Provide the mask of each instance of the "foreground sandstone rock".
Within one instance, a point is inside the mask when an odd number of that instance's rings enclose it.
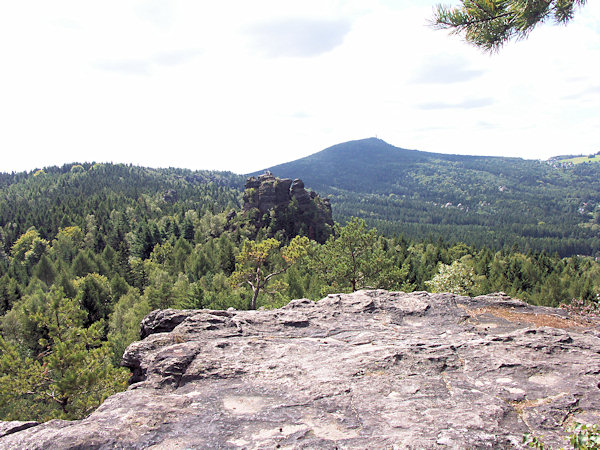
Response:
[[[363,291],[346,295],[332,295],[320,301],[296,300],[282,309],[270,311],[155,311],[142,321],[142,340],[129,346],[123,360],[132,370],[135,383],[125,392],[112,396],[90,417],[76,422],[52,421],[0,437],[0,448],[493,448],[520,448],[523,433],[530,431],[554,445],[565,445],[563,427],[572,421],[596,422],[600,420],[600,334],[597,325],[567,317],[563,311],[550,308],[537,308],[499,294],[471,299],[448,294],[402,293]]]

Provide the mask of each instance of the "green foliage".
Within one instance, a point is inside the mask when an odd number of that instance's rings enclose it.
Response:
[[[230,307],[237,309],[244,310],[249,308],[249,303],[247,300],[247,292],[236,289],[232,286],[230,278],[222,273],[213,274],[209,273],[203,277],[200,282],[204,292],[204,297],[203,304],[205,308],[212,309],[217,309],[224,310]]]
[[[165,309],[173,306],[176,300],[174,290],[174,278],[166,271],[159,266],[149,265],[149,279],[147,287],[144,290],[144,296],[148,303],[151,309]]]
[[[268,228],[240,227],[229,212],[238,205],[241,190],[234,190],[236,177],[171,169],[162,171],[127,166],[81,164],[84,169],[48,168],[44,174],[0,174],[0,326],[3,393],[0,418],[25,418],[76,417],[113,389],[120,372],[114,372],[127,345],[138,338],[139,322],[150,309],[167,307],[216,309],[282,306],[294,298],[320,299],[324,293],[368,287],[408,291],[425,289],[441,265],[452,267],[456,261],[467,264],[474,274],[473,294],[502,291],[532,303],[555,306],[575,298],[595,306],[600,288],[600,264],[590,257],[561,257],[553,251],[597,242],[597,232],[580,224],[595,220],[599,173],[589,165],[576,169],[558,169],[538,164],[539,178],[530,181],[532,166],[523,167],[516,163],[484,159],[481,166],[468,159],[445,159],[441,179],[433,167],[440,167],[416,152],[402,155],[409,175],[396,177],[394,158],[382,158],[387,170],[376,174],[381,186],[375,186],[362,175],[371,172],[370,162],[378,156],[357,150],[343,155],[346,159],[357,158],[357,172],[348,179],[337,177],[334,205],[342,217],[363,214],[372,222],[352,218],[322,245],[303,237],[287,236],[285,221],[297,220],[293,202],[286,215],[267,215]],[[73,368],[85,360],[95,370],[95,393],[77,393],[82,399],[65,408],[43,393],[51,381],[40,382],[40,367],[60,366],[50,355],[58,355]],[[531,241],[510,241],[508,232],[524,231],[535,221],[536,230],[554,230],[551,238],[543,239],[553,253],[528,249],[541,238],[530,232]],[[470,197],[470,211],[435,206],[434,197],[442,195],[453,201]],[[485,247],[479,233],[489,226],[499,243]],[[48,320],[58,317],[61,324],[69,324],[69,333],[58,336]],[[530,205],[534,197],[537,202],[528,213],[515,212],[517,199]],[[381,236],[370,224],[379,222],[390,237]],[[509,186],[499,202],[496,184]],[[65,392],[77,388],[66,379],[60,382]],[[459,172],[469,177],[465,182],[452,177]],[[327,173],[327,160],[314,171]],[[265,239],[278,226],[278,239]],[[534,190],[537,180],[545,183],[545,190]],[[401,205],[401,222],[393,209]],[[447,239],[438,239],[433,231],[440,231]],[[588,204],[578,213],[583,197]],[[578,230],[576,235],[569,235],[571,225]],[[479,208],[493,208],[486,216]],[[293,232],[312,234],[300,227]],[[489,199],[489,206],[474,206]],[[57,344],[68,340],[69,349]],[[574,192],[565,196],[567,184]],[[503,176],[494,175],[502,165]],[[545,225],[536,225],[542,216]],[[66,351],[80,352],[71,357]],[[362,191],[355,195],[352,186]]]
[[[252,241],[245,241],[236,259],[236,267],[230,278],[231,285],[237,286],[247,283],[251,288],[253,293],[250,303],[250,309],[256,309],[258,294],[268,285],[271,278],[285,272],[295,263],[307,254],[309,243],[308,237],[297,236],[277,253],[276,251],[281,244],[277,239],[270,238],[260,242]]]
[[[127,293],[119,298],[114,307],[114,310],[110,317],[109,322],[108,341],[110,342],[112,350],[112,361],[115,366],[119,365],[123,354],[127,346],[131,343],[139,339],[139,328],[141,321],[152,309],[145,298],[142,298],[138,290],[134,288],[130,288]]]
[[[0,337],[0,401],[2,416],[9,420],[47,420],[52,418],[75,419],[85,417],[109,395],[123,389],[129,374],[124,370],[113,367],[110,363],[111,348],[107,343],[102,343],[103,323],[97,322],[88,328],[84,327],[85,312],[79,308],[76,301],[65,298],[60,290],[52,290],[49,295],[46,313],[30,313],[30,317],[40,329],[44,329],[48,337],[40,339],[40,345],[44,351],[35,358],[21,355],[17,347]]]
[[[74,281],[75,288],[77,289],[77,300],[87,315],[84,323],[88,326],[98,321],[107,319],[111,308],[111,298],[110,285],[108,279],[104,276],[95,273],[91,273]]]
[[[450,7],[442,5],[437,6],[433,22],[434,27],[445,29],[449,29],[454,33],[463,34],[468,42],[486,50],[496,50],[512,38],[520,39],[527,37],[534,27],[548,19],[552,19],[557,23],[564,24],[572,19],[576,7],[584,5],[587,0],[557,0],[537,1],[515,0],[462,0],[459,7]]]
[[[95,273],[99,271],[98,267],[94,260],[93,256],[88,251],[84,251],[83,250],[78,252],[72,263],[71,270],[74,275],[78,277],[83,277],[88,274]]]
[[[39,328],[34,318],[38,314],[46,314],[48,307],[47,294],[42,291],[37,291],[21,297],[6,314],[1,319],[2,336],[6,339],[18,346],[19,350],[24,354],[31,355],[39,354],[42,350],[39,343],[41,339],[46,337],[45,331]]]
[[[334,233],[322,247],[313,252],[312,265],[315,271],[321,275],[329,286],[338,292],[348,290],[354,291],[367,287],[383,287],[382,284],[394,284],[394,280],[400,273],[392,274],[392,264],[378,244],[378,235],[376,229],[368,229],[364,219],[352,218],[344,227],[336,226]]]
[[[13,245],[11,249],[11,256],[16,260],[22,262],[25,260],[27,252],[31,251],[34,242],[38,240],[40,236],[38,232],[35,228],[30,228],[27,232],[20,236]]]
[[[539,450],[543,450],[547,447],[546,446],[541,439],[535,436],[530,433],[524,433],[522,442],[528,446],[532,448],[535,448]]]
[[[41,280],[48,286],[52,285],[57,275],[56,270],[54,264],[46,255],[42,255],[38,263],[35,267],[33,271],[33,276]]]
[[[183,211],[194,210],[200,215],[206,212],[216,213],[239,205],[239,194],[244,178],[231,173],[177,169],[154,169],[116,164],[91,165],[87,163],[82,165],[86,172],[71,172],[72,165],[45,168],[43,176],[36,176],[32,173],[0,174],[0,226],[4,228],[7,249],[33,226],[44,240],[56,236],[60,228],[75,226],[86,230],[85,241],[87,247],[100,252],[107,242],[116,250],[134,224],[147,222],[169,215],[179,214]],[[166,194],[173,191],[177,192],[177,202],[165,200]]]
[[[287,297],[293,299],[299,299],[305,297],[305,291],[300,279],[298,271],[295,267],[291,267],[288,271],[286,275]]]
[[[600,427],[596,424],[592,425],[588,425],[576,422],[571,429],[570,442],[574,449],[583,450],[596,450],[600,449]]]
[[[60,228],[55,238],[52,242],[52,246],[51,251],[54,256],[61,259],[67,263],[71,263],[81,247],[83,243],[84,237],[83,233],[80,227],[76,226],[68,226],[70,227]]]
[[[15,262],[28,270],[38,262],[46,251],[48,247],[48,241],[40,237],[38,232],[33,226],[17,240],[13,245],[11,249],[11,253]]]
[[[596,450],[600,449],[600,427],[597,425],[583,424],[575,421],[569,428],[570,433],[569,438],[569,442],[574,450]],[[543,450],[546,448],[551,448],[544,443],[543,440],[529,433],[525,433],[523,437],[523,443],[532,448]]]
[[[22,294],[18,281],[6,274],[0,278],[0,316],[4,314],[10,310],[15,302],[20,298]]]
[[[557,157],[553,157],[552,160],[558,162],[562,164],[577,164],[592,163],[596,163],[600,162],[600,154],[595,154],[593,155],[581,156]]]
[[[305,183],[331,200],[335,222],[345,223],[353,217],[359,217],[388,237],[402,235],[414,241],[436,240],[440,238],[451,244],[462,242],[469,246],[487,247],[495,251],[511,249],[515,243],[526,254],[529,250],[562,256],[583,255],[600,256],[598,229],[594,229],[595,212],[600,212],[600,164],[591,164],[568,167],[555,167],[548,162],[510,158],[449,155],[401,149],[372,138],[337,145],[305,158],[271,168],[277,176],[303,179]]]
[[[443,264],[439,264],[438,272],[431,280],[426,282],[426,284],[432,292],[440,293],[445,292],[453,293],[459,295],[472,295],[476,289],[476,276],[472,267],[467,262],[456,260],[451,265]]]
[[[178,309],[202,309],[206,307],[205,291],[200,282],[194,282],[196,283],[187,284],[187,292],[182,289],[186,284],[181,283],[179,289],[177,285],[175,287],[176,292],[181,293],[176,296],[176,300],[173,306]]]

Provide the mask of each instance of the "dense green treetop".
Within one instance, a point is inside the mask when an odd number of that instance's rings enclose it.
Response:
[[[103,322],[99,321],[88,327],[84,328],[85,312],[74,300],[64,298],[63,291],[58,288],[48,292],[44,310],[28,311],[29,319],[45,336],[38,341],[42,351],[35,359],[25,355],[16,345],[0,336],[0,417],[11,420],[21,418],[26,409],[29,419],[46,420],[52,418],[75,419],[89,414],[108,396],[125,388],[129,374],[123,369],[116,368],[111,364],[109,343],[101,340],[103,333]]]
[[[438,5],[432,22],[435,28],[448,29],[457,34],[463,34],[467,42],[489,51],[496,50],[509,40],[525,38],[537,25],[549,19],[563,25],[572,19],[576,8],[585,4],[587,0],[461,0],[461,5],[456,7]]]
[[[76,225],[83,229],[95,228],[100,232],[97,237],[87,236],[88,239],[100,238],[102,242],[96,243],[102,248],[108,236],[101,236],[110,220],[126,220],[133,214],[146,219],[193,209],[217,211],[238,206],[239,202],[239,192],[243,185],[244,178],[233,173],[208,171],[193,171],[182,169],[154,169],[122,164],[68,164],[61,167],[49,167],[26,173],[0,173],[0,228],[0,238],[7,247],[31,227],[35,227],[41,238],[55,236],[59,229]]]
[[[236,259],[235,270],[229,279],[234,286],[246,283],[251,287],[253,293],[249,308],[255,310],[260,291],[266,288],[272,278],[286,272],[290,267],[307,254],[309,243],[308,237],[303,236],[295,236],[288,245],[279,249],[281,244],[278,240],[271,238],[258,242],[245,240]],[[280,257],[281,261],[277,261],[276,257]]]

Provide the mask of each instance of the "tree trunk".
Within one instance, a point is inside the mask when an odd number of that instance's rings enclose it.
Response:
[[[251,301],[250,308],[252,310],[256,310],[256,305],[257,299],[259,292],[260,289],[258,288],[254,289],[253,290],[253,296]]]

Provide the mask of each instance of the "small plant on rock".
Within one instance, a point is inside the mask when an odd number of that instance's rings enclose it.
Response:
[[[578,450],[600,450],[600,428],[597,424],[592,425],[576,422],[568,429],[572,432],[569,436],[569,441],[573,449]],[[529,447],[541,450],[547,449],[551,449],[551,447],[547,445],[539,438],[529,433],[525,433],[523,437],[523,443],[528,445]]]
[[[600,319],[600,303],[597,295],[597,301],[589,301],[582,299],[572,299],[570,303],[567,304],[563,303],[558,306],[566,310],[571,314],[574,314],[590,318]]]

